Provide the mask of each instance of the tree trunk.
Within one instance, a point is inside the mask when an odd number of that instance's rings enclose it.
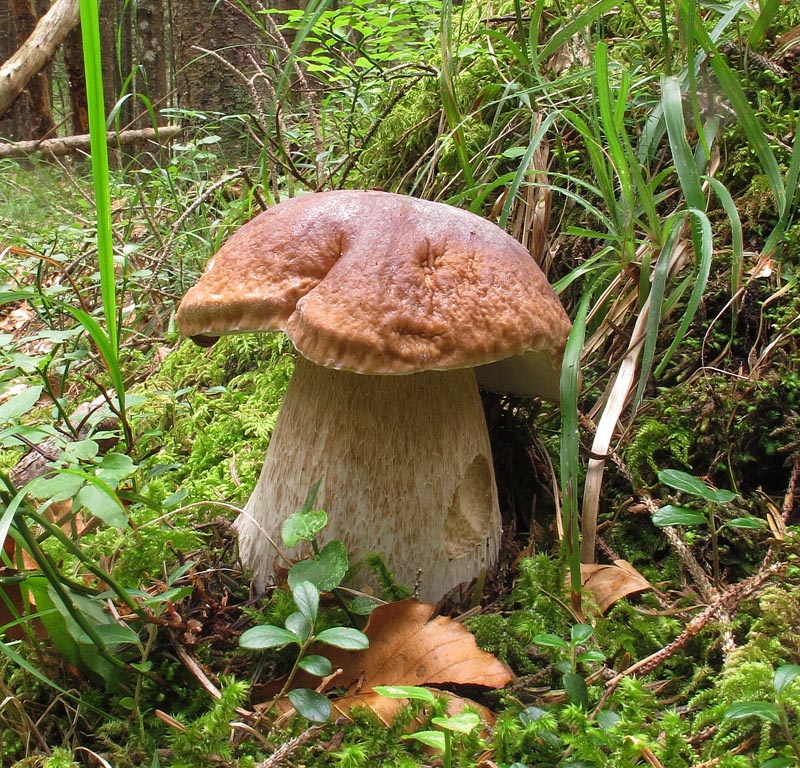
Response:
[[[181,108],[229,115],[252,110],[252,101],[242,78],[235,70],[249,76],[254,71],[248,55],[260,41],[260,30],[236,4],[227,2],[217,3],[213,0],[172,0],[171,10],[177,101]]]
[[[27,99],[18,98],[4,116],[0,117],[0,137],[14,141],[28,138],[27,128],[30,123]],[[12,56],[18,47],[15,17],[11,0],[0,0],[0,62],[4,62]]]
[[[15,140],[43,138],[54,131],[54,124],[50,94],[50,85],[48,73],[43,70],[32,77],[0,124],[0,135],[4,134]],[[47,9],[42,10],[36,6],[32,0],[5,0],[0,7],[0,27],[2,31],[0,41],[0,62],[9,59],[34,31],[38,19]]]
[[[114,94],[118,100],[127,94],[133,96],[128,98],[120,105],[116,123],[119,130],[130,126],[134,115],[139,110],[135,90],[132,79],[134,71],[132,48],[132,37],[135,33],[133,22],[132,4],[126,0],[116,0],[117,25],[121,33],[117,35],[116,60],[117,60],[119,84]]]
[[[138,0],[135,9],[135,36],[136,48],[134,57],[136,65],[134,83],[137,92],[146,94],[155,112],[168,106],[168,92],[167,43],[164,0]],[[150,124],[150,118],[145,109],[144,104],[140,102],[135,106],[138,117],[134,122],[134,126],[142,128]]]
[[[89,130],[87,97],[81,31],[79,26],[71,32],[65,41],[64,50],[64,62],[68,85],[70,105],[72,134],[86,134]]]
[[[0,68],[0,116],[5,114],[32,78],[44,68],[71,30],[78,24],[79,18],[78,0],[55,0],[48,13],[40,19],[33,32],[22,45]]]
[[[119,97],[121,85],[117,63],[117,39],[118,21],[116,0],[100,0],[99,15],[102,58],[102,65],[104,92],[104,107],[106,116],[111,113]]]
[[[48,77],[43,69],[32,76],[25,87],[25,97],[28,107],[28,124],[25,138],[32,139],[39,139],[43,138],[52,132],[54,128]],[[38,16],[32,0],[11,0],[11,5],[15,17],[16,27],[17,45],[21,47],[34,31],[38,20]]]

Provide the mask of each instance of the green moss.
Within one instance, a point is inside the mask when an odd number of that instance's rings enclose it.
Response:
[[[233,754],[231,739],[231,722],[236,716],[236,709],[245,703],[249,690],[249,684],[242,681],[223,680],[219,699],[213,702],[209,710],[194,720],[183,722],[184,729],[173,736],[172,741],[173,756],[169,765],[173,768],[196,768],[218,765],[220,760],[229,761]]]
[[[151,481],[153,494],[163,496],[166,483],[181,489],[187,503],[195,501],[220,501],[242,505],[254,487],[294,363],[289,342],[282,334],[249,334],[222,338],[211,349],[203,350],[186,341],[167,358],[158,375],[148,382],[148,392],[163,404],[160,423],[150,425],[161,440],[161,450],[148,463],[155,476]],[[148,402],[148,412],[154,412],[153,403]]]
[[[567,637],[572,622],[564,603],[566,579],[565,566],[563,560],[542,554],[520,560],[518,575],[512,594],[513,601],[526,612],[516,622],[517,632],[523,633],[529,643],[535,633],[547,632]],[[552,599],[558,597],[563,601]]]
[[[517,674],[524,675],[533,674],[535,667],[530,657],[526,654],[524,643],[515,629],[513,619],[494,613],[485,613],[469,619],[465,622],[465,626],[474,634],[476,641],[480,648],[495,655],[514,670]]]
[[[696,734],[712,728],[713,736],[707,748],[708,757],[720,756],[748,739],[757,739],[759,763],[771,757],[781,748],[783,741],[778,729],[754,717],[733,720],[724,718],[724,712],[734,703],[754,701],[772,701],[774,697],[773,680],[775,670],[779,665],[800,663],[800,588],[796,584],[771,584],[765,588],[754,605],[739,617],[750,622],[745,642],[727,656],[720,674],[715,677],[712,685],[704,688],[689,700],[689,707],[693,715],[692,728]],[[800,711],[800,688],[796,687],[787,690],[789,711]]]
[[[606,655],[611,666],[617,665],[626,658],[635,659],[645,658],[669,644],[683,629],[682,621],[673,616],[660,615],[657,603],[643,595],[644,606],[636,607],[626,600],[621,600],[614,605],[606,616],[595,624],[595,639]],[[684,671],[687,660],[686,655],[678,654],[673,663]],[[689,666],[698,660],[690,659]]]
[[[694,434],[674,422],[654,419],[645,419],[635,432],[631,441],[624,449],[623,453],[625,462],[633,477],[634,488],[646,488],[652,485],[659,470],[665,467],[690,467],[689,451],[694,441]]]

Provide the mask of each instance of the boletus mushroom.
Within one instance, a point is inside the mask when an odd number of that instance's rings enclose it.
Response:
[[[525,396],[558,397],[561,359],[571,323],[549,284],[525,248],[490,221],[451,206],[384,192],[346,190],[308,194],[277,204],[239,229],[209,262],[199,282],[183,297],[176,318],[181,333],[202,342],[225,334],[284,330],[299,353],[255,490],[235,524],[242,562],[251,568],[257,589],[272,581],[279,559],[266,534],[278,543],[283,519],[302,507],[310,488],[323,477],[315,503],[329,514],[324,538],[343,540],[353,563],[372,550],[380,552],[398,580],[410,584],[421,569],[421,598],[435,601],[459,583],[471,580],[497,561],[501,524],[489,440],[478,387]]]

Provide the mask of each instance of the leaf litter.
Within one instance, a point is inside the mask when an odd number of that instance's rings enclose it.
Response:
[[[491,654],[480,649],[471,633],[457,621],[444,616],[433,616],[435,605],[407,599],[379,606],[373,611],[364,630],[370,641],[369,648],[354,653],[336,649],[326,649],[326,654],[336,672],[319,685],[319,679],[311,676],[294,678],[297,686],[316,687],[320,693],[342,692],[330,702],[339,714],[345,716],[355,706],[368,707],[386,724],[402,710],[407,701],[403,699],[389,699],[374,692],[377,686],[411,686],[428,687],[435,693],[446,693],[449,697],[448,712],[453,715],[468,706],[479,711],[483,719],[489,722],[493,719],[489,710],[466,698],[450,693],[452,687],[466,686],[490,689],[502,688],[515,678],[511,669]],[[258,687],[252,694],[255,701],[270,702],[280,685],[279,681]]]

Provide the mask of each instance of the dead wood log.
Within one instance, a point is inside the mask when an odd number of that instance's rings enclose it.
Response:
[[[27,141],[8,143],[0,143],[0,158],[24,158],[34,153],[40,153],[61,156],[80,151],[89,152],[90,148],[90,136],[86,134],[36,141]],[[113,148],[119,145],[124,146],[146,141],[166,142],[177,136],[183,130],[180,126],[168,125],[156,129],[150,128],[107,133],[107,142]]]
[[[79,0],[54,0],[53,4],[46,14],[40,19],[32,33],[22,45],[0,68],[0,117],[8,110],[32,77],[41,71],[53,56],[70,31],[79,23]]]

